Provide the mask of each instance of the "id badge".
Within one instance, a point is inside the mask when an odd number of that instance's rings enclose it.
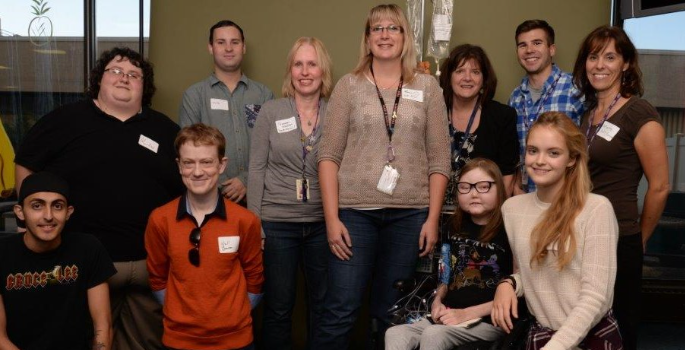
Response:
[[[309,184],[308,179],[296,179],[296,197],[298,201],[306,202],[310,197],[309,186]]]
[[[385,165],[377,186],[377,190],[386,194],[392,195],[396,186],[398,180],[400,176],[399,172],[392,166],[389,164]]]

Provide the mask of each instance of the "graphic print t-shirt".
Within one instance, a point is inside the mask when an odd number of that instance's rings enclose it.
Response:
[[[101,243],[91,235],[69,233],[63,235],[61,244],[56,250],[41,254],[33,252],[25,246],[22,233],[0,239],[0,277],[3,283],[0,289],[6,314],[7,326],[7,333],[11,341],[22,350],[90,349],[89,336],[92,332],[88,319],[89,315],[87,297],[87,290],[104,282],[116,272],[112,262]]]
[[[497,284],[501,278],[512,273],[513,266],[511,250],[503,226],[490,242],[484,243],[478,240],[482,227],[473,223],[469,217],[464,217],[462,229],[456,234],[450,226],[449,243],[444,243],[442,251],[443,255],[440,264],[441,282],[447,284],[448,292],[442,303],[451,308],[464,308],[488,302],[493,300]]]

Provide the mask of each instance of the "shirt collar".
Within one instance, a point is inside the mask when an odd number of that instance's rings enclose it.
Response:
[[[216,76],[213,72],[209,78],[210,85],[213,86],[217,84],[222,83]],[[248,80],[248,79],[244,73],[242,73],[239,83],[243,83],[243,84],[246,88],[249,87]]]
[[[546,91],[547,88],[553,84],[553,83],[561,73],[561,71],[555,63],[553,63],[552,66],[552,70],[549,76],[545,82],[542,87],[542,92]],[[529,78],[527,74],[522,80],[521,85],[521,90],[527,92],[530,90],[529,85]]]
[[[176,218],[178,222],[187,216],[195,220],[191,212],[190,207],[187,196],[187,191],[180,197]],[[219,193],[216,206],[214,211],[210,213],[205,216],[206,219],[203,221],[203,225],[207,222],[210,217],[216,216],[226,221],[227,216],[224,202],[221,193]]]

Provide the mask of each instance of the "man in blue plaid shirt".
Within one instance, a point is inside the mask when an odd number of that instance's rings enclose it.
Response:
[[[519,139],[521,159],[521,186],[515,186],[513,193],[517,194],[535,191],[535,184],[528,178],[523,165],[523,158],[525,154],[525,138],[530,127],[541,113],[549,111],[559,111],[565,113],[579,126],[584,109],[583,99],[579,95],[579,91],[573,84],[571,75],[560,70],[552,61],[556,48],[554,42],[555,36],[553,28],[544,20],[526,20],[517,27],[515,36],[517,47],[517,55],[520,65],[526,70],[527,74],[522,80],[521,85],[514,89],[510,97],[508,104],[517,110],[517,130]]]

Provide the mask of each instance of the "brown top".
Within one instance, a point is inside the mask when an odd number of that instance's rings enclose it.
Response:
[[[450,172],[450,145],[445,104],[440,87],[433,76],[418,74],[412,83],[404,85],[405,94],[400,100],[392,143],[395,150],[395,159],[392,163],[400,174],[393,196],[380,192],[376,188],[386,161],[389,140],[383,116],[382,108],[373,83],[365,77],[347,73],[337,84],[329,101],[318,160],[330,160],[339,165],[339,204],[341,208],[376,208],[380,207],[411,208],[427,207],[429,202],[429,174],[438,173],[448,177]],[[380,90],[390,115],[395,101],[396,87]]]
[[[621,236],[636,234],[640,232],[637,198],[637,189],[643,174],[643,169],[634,145],[634,141],[641,127],[649,121],[662,122],[655,108],[645,100],[633,96],[614,114],[606,121],[620,128],[614,137],[609,141],[599,135],[595,136],[589,148],[590,159],[589,164],[590,173],[593,184],[593,193],[601,194],[609,199],[615,211],[619,225],[619,231]],[[589,110],[583,118],[582,131],[587,131]],[[593,125],[590,131],[590,136],[595,132],[597,125]]]

